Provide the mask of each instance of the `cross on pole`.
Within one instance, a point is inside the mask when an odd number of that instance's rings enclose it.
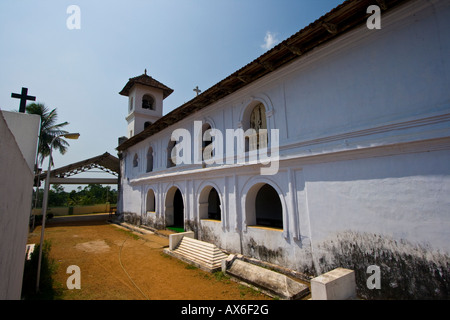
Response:
[[[34,101],[36,100],[36,97],[32,96],[28,96],[28,88],[26,88],[22,87],[22,89],[21,94],[13,93],[11,95],[12,98],[16,98],[20,99],[20,105],[19,112],[24,113],[25,113],[26,104],[27,100]]]
[[[198,87],[199,86],[195,86],[197,87],[192,90],[195,91],[197,96],[198,96],[201,91]]]

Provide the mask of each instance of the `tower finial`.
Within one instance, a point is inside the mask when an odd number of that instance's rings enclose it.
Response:
[[[145,71],[145,75],[147,75],[147,69],[145,69],[144,73]]]

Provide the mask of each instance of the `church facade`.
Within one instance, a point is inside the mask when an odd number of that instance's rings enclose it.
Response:
[[[366,23],[371,1],[347,1],[252,62],[172,112],[162,116],[163,100],[174,91],[146,74],[130,79],[120,94],[128,97],[128,138],[122,140],[118,148],[121,167],[119,211],[126,221],[159,229],[171,227],[194,231],[197,238],[214,243],[220,248],[310,275],[318,275],[340,266],[356,270],[358,293],[365,297],[430,297],[449,298],[450,203],[450,39],[446,33],[450,26],[450,1],[385,1],[381,4],[381,29],[370,29]],[[367,285],[370,265],[381,269],[381,290]]]

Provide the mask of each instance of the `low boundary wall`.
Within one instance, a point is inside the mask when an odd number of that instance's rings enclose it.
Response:
[[[112,206],[115,207],[115,206],[108,203],[104,204],[101,204],[85,206],[61,207],[50,207],[47,212],[53,214],[54,216],[75,215],[95,213],[109,213]],[[32,215],[41,215],[42,208],[37,208],[32,210]]]

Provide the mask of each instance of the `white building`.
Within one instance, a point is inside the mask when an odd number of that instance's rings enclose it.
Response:
[[[0,185],[0,300],[17,300],[21,298],[21,293],[30,215],[31,211],[34,174],[34,169],[40,124],[40,116],[0,110],[0,157],[0,174],[2,178]]]
[[[121,93],[129,97],[128,139],[120,144],[121,174],[119,210],[127,221],[157,228],[175,226],[194,231],[198,238],[214,243],[221,248],[311,275],[317,275],[337,267],[347,267],[356,271],[359,295],[370,297],[428,297],[449,298],[450,206],[450,47],[450,0],[381,1],[381,29],[369,29],[366,22],[372,15],[366,11],[373,1],[347,1],[252,62],[169,114],[162,116],[162,102],[171,90],[145,74],[130,80]],[[275,146],[276,136],[271,136],[272,129],[279,129],[279,161],[268,164],[248,160],[253,150],[264,145],[264,136],[246,143],[246,162],[242,165],[242,158],[232,157],[223,144],[224,164],[197,162],[195,156],[207,143],[199,144],[194,141],[210,127],[222,132],[225,141],[226,129],[268,129],[269,150]],[[169,158],[175,143],[170,139],[175,129],[184,129],[194,138],[189,149],[177,154],[179,158],[190,158],[190,162],[175,166]],[[381,271],[381,289],[370,290],[366,284],[369,265],[378,265]],[[275,175],[261,175],[261,169],[279,165]],[[216,147],[214,157],[221,153]],[[237,155],[237,142],[233,150]]]

